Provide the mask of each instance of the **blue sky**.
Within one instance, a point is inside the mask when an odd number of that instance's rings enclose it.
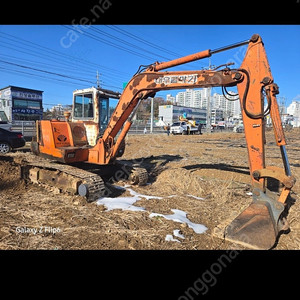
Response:
[[[44,108],[57,104],[72,104],[72,92],[76,89],[89,87],[96,84],[96,71],[100,73],[101,84],[105,88],[122,91],[123,83],[129,81],[140,65],[145,65],[158,61],[164,61],[208,49],[214,49],[248,39],[255,33],[260,34],[264,42],[274,80],[279,85],[280,91],[279,96],[286,97],[286,106],[294,99],[300,100],[300,81],[299,77],[300,63],[300,25],[107,25],[78,26],[68,25],[0,25],[0,78],[1,88],[9,85],[13,85],[36,89],[44,91]],[[239,48],[213,55],[210,59],[210,63],[217,66],[230,61],[236,62],[235,67],[240,66],[246,46]],[[200,69],[209,65],[209,58],[183,66],[178,66],[176,70]],[[175,95],[178,91],[158,92],[157,95],[164,96],[168,93]]]

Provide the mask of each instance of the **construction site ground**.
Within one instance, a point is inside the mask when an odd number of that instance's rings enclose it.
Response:
[[[247,150],[244,133],[219,132],[208,134],[187,136],[183,135],[174,136],[162,134],[127,135],[126,140],[126,148],[122,160],[133,162],[147,168],[149,175],[149,183],[145,186],[128,186],[128,182],[116,182],[111,196],[123,199],[136,199],[128,206],[129,210],[124,207],[109,209],[106,205],[95,202],[89,203],[82,197],[55,193],[31,183],[27,183],[20,179],[18,166],[5,155],[0,156],[0,249],[124,249],[183,249],[210,249],[246,249],[245,247],[226,241],[220,236],[213,234],[218,227],[220,231],[252,202]],[[300,187],[299,183],[300,173],[300,129],[294,129],[286,132],[287,142],[287,151],[293,175],[298,179],[289,198],[287,219],[291,229],[281,234],[274,249],[300,249],[300,243]],[[280,152],[275,142],[273,131],[266,131],[266,164],[283,167]],[[31,154],[27,144],[26,147],[13,151],[12,156],[17,157]]]

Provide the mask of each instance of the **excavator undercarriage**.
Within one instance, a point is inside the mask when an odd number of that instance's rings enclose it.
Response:
[[[17,158],[13,161],[20,166],[20,178],[38,185],[54,193],[65,193],[73,195],[79,195],[85,197],[88,202],[92,202],[102,197],[111,195],[111,191],[106,183],[113,183],[122,180],[126,180],[128,183],[141,186],[146,184],[148,180],[148,174],[146,169],[128,163],[117,162],[111,165],[99,169],[99,166],[81,163],[68,165],[49,159],[37,157],[33,155],[23,155],[19,154]]]

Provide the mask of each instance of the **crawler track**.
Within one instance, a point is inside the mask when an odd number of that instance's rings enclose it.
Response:
[[[103,178],[101,170],[104,168],[99,167],[96,169],[85,170],[83,164],[81,167],[58,163],[54,161],[36,156],[30,153],[25,153],[20,155],[9,154],[7,158],[14,161],[15,164],[19,166],[20,170],[20,178],[38,185],[48,190],[53,193],[65,193],[73,195],[78,195],[85,197],[88,202],[94,201],[101,197],[106,196],[110,194],[110,190],[105,184],[105,178],[109,178],[108,173]],[[122,167],[128,174],[127,178],[131,184],[143,185],[147,184],[148,176],[146,169],[138,167],[133,167],[126,164],[119,163],[112,166],[106,166],[106,174],[108,170],[112,173],[114,173]],[[89,167],[87,164],[85,167]]]
[[[23,160],[20,165],[21,171],[21,177],[27,180],[29,180],[46,188],[50,188],[55,192],[66,192],[74,195],[79,194],[87,199],[88,203],[97,199],[105,195],[106,189],[103,179],[98,175],[91,172],[67,165],[64,165],[50,161],[34,161],[27,162]]]

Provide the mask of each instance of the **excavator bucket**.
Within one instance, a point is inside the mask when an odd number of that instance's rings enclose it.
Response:
[[[280,217],[284,209],[284,204],[274,199],[270,196],[257,189],[253,189],[253,202],[236,218],[232,222],[225,230],[225,239],[245,246],[254,249],[271,249],[276,242],[279,231],[285,229],[287,225]]]

